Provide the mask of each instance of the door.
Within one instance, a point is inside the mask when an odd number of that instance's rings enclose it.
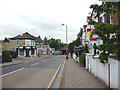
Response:
[[[29,57],[29,49],[26,49],[26,57]]]

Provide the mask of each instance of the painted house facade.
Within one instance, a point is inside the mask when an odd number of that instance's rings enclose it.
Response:
[[[120,74],[119,75],[120,71],[119,69],[118,69],[120,65],[120,61],[116,59],[109,57],[107,62],[103,63],[100,63],[100,60],[98,59],[99,55],[99,53],[95,55],[94,53],[96,52],[94,50],[93,47],[94,44],[98,45],[102,45],[103,43],[101,39],[100,40],[98,36],[94,34],[94,30],[95,30],[93,25],[90,25],[91,28],[89,36],[89,43],[88,43],[90,48],[89,51],[90,49],[89,53],[86,53],[86,69],[87,69],[98,78],[102,80],[109,88],[117,88],[115,89],[120,90],[120,84],[119,86],[120,82],[119,84],[120,76],[119,78]],[[97,13],[96,11],[92,11],[90,18],[86,21],[93,20],[97,22],[105,23],[114,24],[118,24],[118,16],[117,16],[118,14],[117,13],[108,15],[106,13],[102,13],[100,14],[100,18],[98,19]],[[110,34],[111,37],[115,36],[113,35],[115,34]],[[92,31],[92,35],[91,37],[91,33]],[[105,4],[104,2],[103,4]]]

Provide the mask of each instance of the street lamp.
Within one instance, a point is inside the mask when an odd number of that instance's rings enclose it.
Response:
[[[66,45],[67,43],[67,25],[65,24],[62,24],[63,27],[65,25],[66,27]]]

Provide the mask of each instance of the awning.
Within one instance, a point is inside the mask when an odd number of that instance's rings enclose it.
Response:
[[[19,49],[23,49],[23,47],[18,47]]]
[[[26,47],[26,49],[31,49],[31,47]]]

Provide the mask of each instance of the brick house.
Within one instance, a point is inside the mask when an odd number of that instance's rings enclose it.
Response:
[[[18,55],[19,56],[32,57],[36,56],[37,52],[36,53],[37,50],[35,44],[35,37],[31,35],[27,32],[16,36],[12,38],[10,38],[10,45],[8,46],[12,46],[10,48],[10,50],[15,51],[17,51]]]

